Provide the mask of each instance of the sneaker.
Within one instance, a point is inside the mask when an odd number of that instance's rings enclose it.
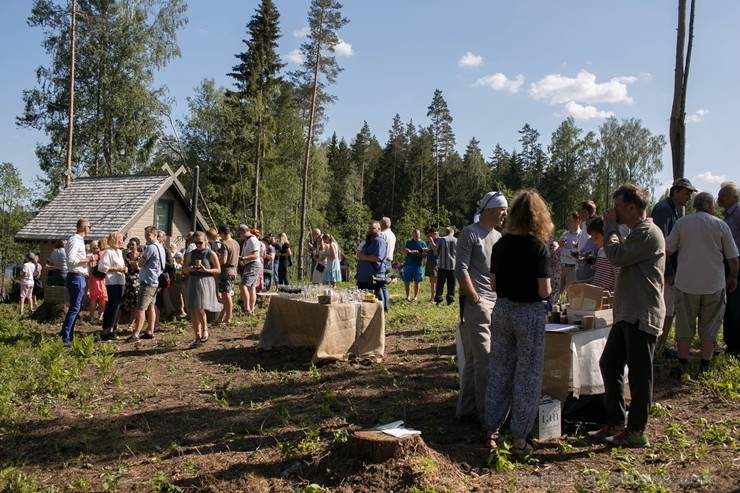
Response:
[[[606,425],[601,428],[595,431],[591,431],[587,434],[589,439],[596,442],[600,442],[604,441],[607,437],[611,437],[616,435],[622,431],[622,427],[610,425]]]
[[[627,429],[625,429],[615,435],[604,438],[604,442],[609,445],[620,447],[635,448],[644,448],[650,446],[648,439],[644,431],[642,432],[633,432]]]
[[[135,335],[131,335],[124,341],[127,343],[136,343],[140,341],[140,337]]]

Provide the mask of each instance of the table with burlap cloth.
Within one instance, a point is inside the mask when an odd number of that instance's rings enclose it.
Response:
[[[297,300],[276,296],[271,299],[257,349],[269,349],[279,347],[315,347],[312,362],[345,361],[351,358],[356,358],[362,361],[379,362],[383,359],[385,342],[384,312],[382,302],[339,303],[323,304],[313,301]]]

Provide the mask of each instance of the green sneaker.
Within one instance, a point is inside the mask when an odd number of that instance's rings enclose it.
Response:
[[[642,432],[635,432],[625,429],[618,434],[603,439],[606,444],[618,447],[637,448],[644,448],[650,446],[648,439],[644,431]]]
[[[597,442],[602,442],[605,438],[613,436],[617,434],[624,429],[620,426],[606,425],[598,430],[594,431],[590,431],[587,435],[589,440]]]

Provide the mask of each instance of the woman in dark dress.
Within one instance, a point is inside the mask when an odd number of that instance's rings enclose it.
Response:
[[[279,237],[280,245],[279,257],[278,274],[278,284],[285,285],[289,284],[288,269],[292,264],[292,253],[286,233],[282,232]]]
[[[129,314],[129,330],[134,331],[137,310],[136,309],[139,287],[139,271],[138,260],[141,253],[140,246],[140,240],[135,237],[129,238],[127,250],[124,254],[124,260],[128,269],[126,273],[123,300],[117,315],[116,326],[118,325],[118,319],[123,311]]]

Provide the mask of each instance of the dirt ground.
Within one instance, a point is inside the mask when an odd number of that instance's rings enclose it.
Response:
[[[94,397],[74,396],[52,406],[49,413],[22,424],[21,433],[0,435],[1,463],[22,468],[54,491],[135,491],[276,492],[313,491],[351,492],[626,491],[740,491],[740,402],[719,397],[692,382],[676,382],[668,377],[667,364],[657,368],[655,400],[660,406],[648,425],[652,448],[636,450],[611,450],[603,446],[587,444],[577,436],[539,443],[533,461],[500,473],[489,467],[482,428],[453,418],[458,387],[453,328],[441,332],[412,324],[387,331],[385,362],[367,366],[339,363],[312,367],[310,349],[255,350],[264,314],[263,308],[256,317],[239,317],[237,323],[212,328],[210,340],[200,348],[188,349],[192,336],[187,321],[167,323],[154,339],[134,344],[112,342],[117,357],[108,377],[88,376]],[[346,438],[355,431],[393,420],[404,420],[407,426],[421,431],[426,450],[379,463],[367,463],[351,453]],[[94,332],[100,327],[82,322],[78,332]],[[50,334],[58,332],[58,324],[43,324],[41,329]],[[457,310],[456,306],[434,307],[428,309]]]

